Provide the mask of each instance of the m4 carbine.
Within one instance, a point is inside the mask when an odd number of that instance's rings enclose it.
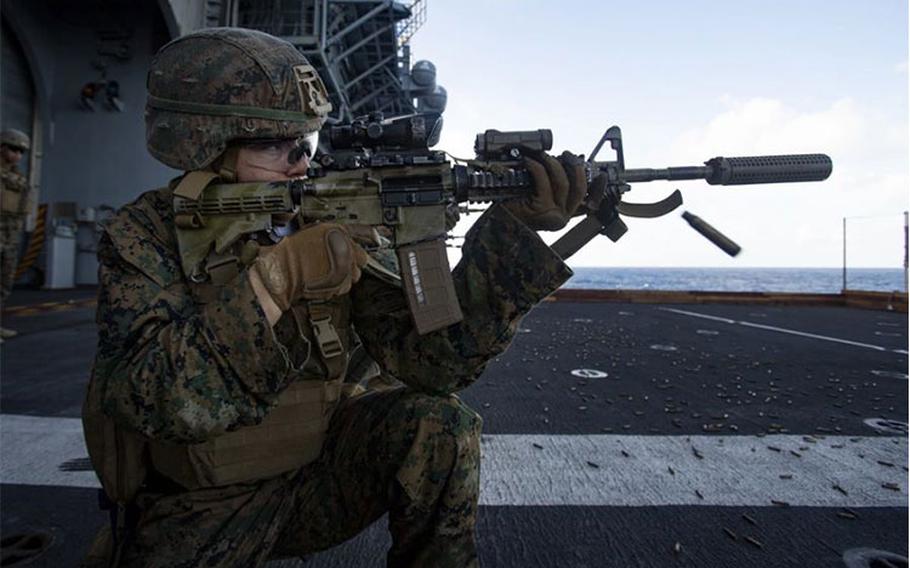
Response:
[[[438,113],[425,113],[385,120],[378,114],[330,129],[331,152],[318,155],[306,178],[284,182],[262,182],[207,186],[196,199],[174,197],[184,272],[196,281],[207,279],[205,260],[211,253],[222,254],[241,237],[251,233],[274,234],[272,215],[294,213],[301,224],[319,222],[385,227],[399,262],[402,282],[418,332],[424,334],[460,321],[462,317],[454,291],[445,248],[446,218],[461,204],[494,202],[525,197],[533,190],[531,176],[523,165],[523,157],[552,149],[552,133],[548,130],[500,132],[492,129],[476,136],[474,160],[449,160],[446,153],[430,149],[438,140],[442,120]],[[733,185],[824,181],[832,171],[831,158],[822,154],[713,158],[701,166],[654,169],[626,169],[620,128],[609,127],[585,164],[590,190],[578,213],[585,217],[551,247],[565,260],[600,233],[616,242],[628,229],[620,216],[652,218],[665,215],[683,203],[679,189],[658,203],[642,204],[622,201],[634,182],[702,179],[713,185]],[[683,216],[694,228],[733,256],[740,248],[701,219],[687,212]],[[615,152],[614,161],[595,161],[600,149],[608,141]]]

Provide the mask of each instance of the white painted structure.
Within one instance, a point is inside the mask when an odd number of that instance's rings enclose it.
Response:
[[[486,435],[482,437],[481,504],[491,506],[651,506],[676,505],[728,506],[903,507],[907,506],[907,437],[814,436],[812,444],[800,435],[744,436],[528,435]],[[94,472],[81,470],[87,456],[80,419],[0,415],[0,443],[4,458],[0,467],[0,484],[99,488]],[[893,482],[898,490],[883,487]]]

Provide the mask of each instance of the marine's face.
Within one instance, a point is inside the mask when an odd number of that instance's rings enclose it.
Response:
[[[311,157],[315,151],[316,139],[315,135],[303,138],[295,139],[280,139],[251,141],[241,145],[237,155],[236,174],[238,182],[273,181],[283,181],[303,177],[308,169]]]
[[[2,145],[0,148],[0,159],[2,159],[3,165],[9,166],[16,165],[20,162],[25,152],[21,148],[16,148],[6,145]]]

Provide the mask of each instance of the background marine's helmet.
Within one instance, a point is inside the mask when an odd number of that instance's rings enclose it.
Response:
[[[0,134],[0,144],[26,152],[30,149],[30,139],[28,135],[21,131],[16,129],[5,129]]]
[[[171,167],[182,170],[204,169],[220,156],[233,139],[296,138],[318,131],[332,107],[323,82],[304,56],[288,42],[262,32],[236,28],[210,28],[180,37],[163,46],[152,62],[147,81],[146,134],[148,151],[158,160]]]

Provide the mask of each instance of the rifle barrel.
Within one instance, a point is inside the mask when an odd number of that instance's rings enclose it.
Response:
[[[702,166],[693,166],[689,167],[672,167],[660,169],[643,168],[641,169],[626,169],[621,176],[623,180],[628,183],[658,180],[681,180],[704,179],[710,175],[709,168]]]
[[[703,179],[712,185],[734,185],[805,182],[826,180],[832,172],[832,162],[829,156],[822,154],[800,154],[798,155],[781,155],[738,157],[725,158],[717,157],[705,162],[705,166],[675,167],[656,169],[649,168],[617,170],[615,162],[594,162],[593,167],[614,177],[613,182],[629,183],[659,180],[680,180]]]

